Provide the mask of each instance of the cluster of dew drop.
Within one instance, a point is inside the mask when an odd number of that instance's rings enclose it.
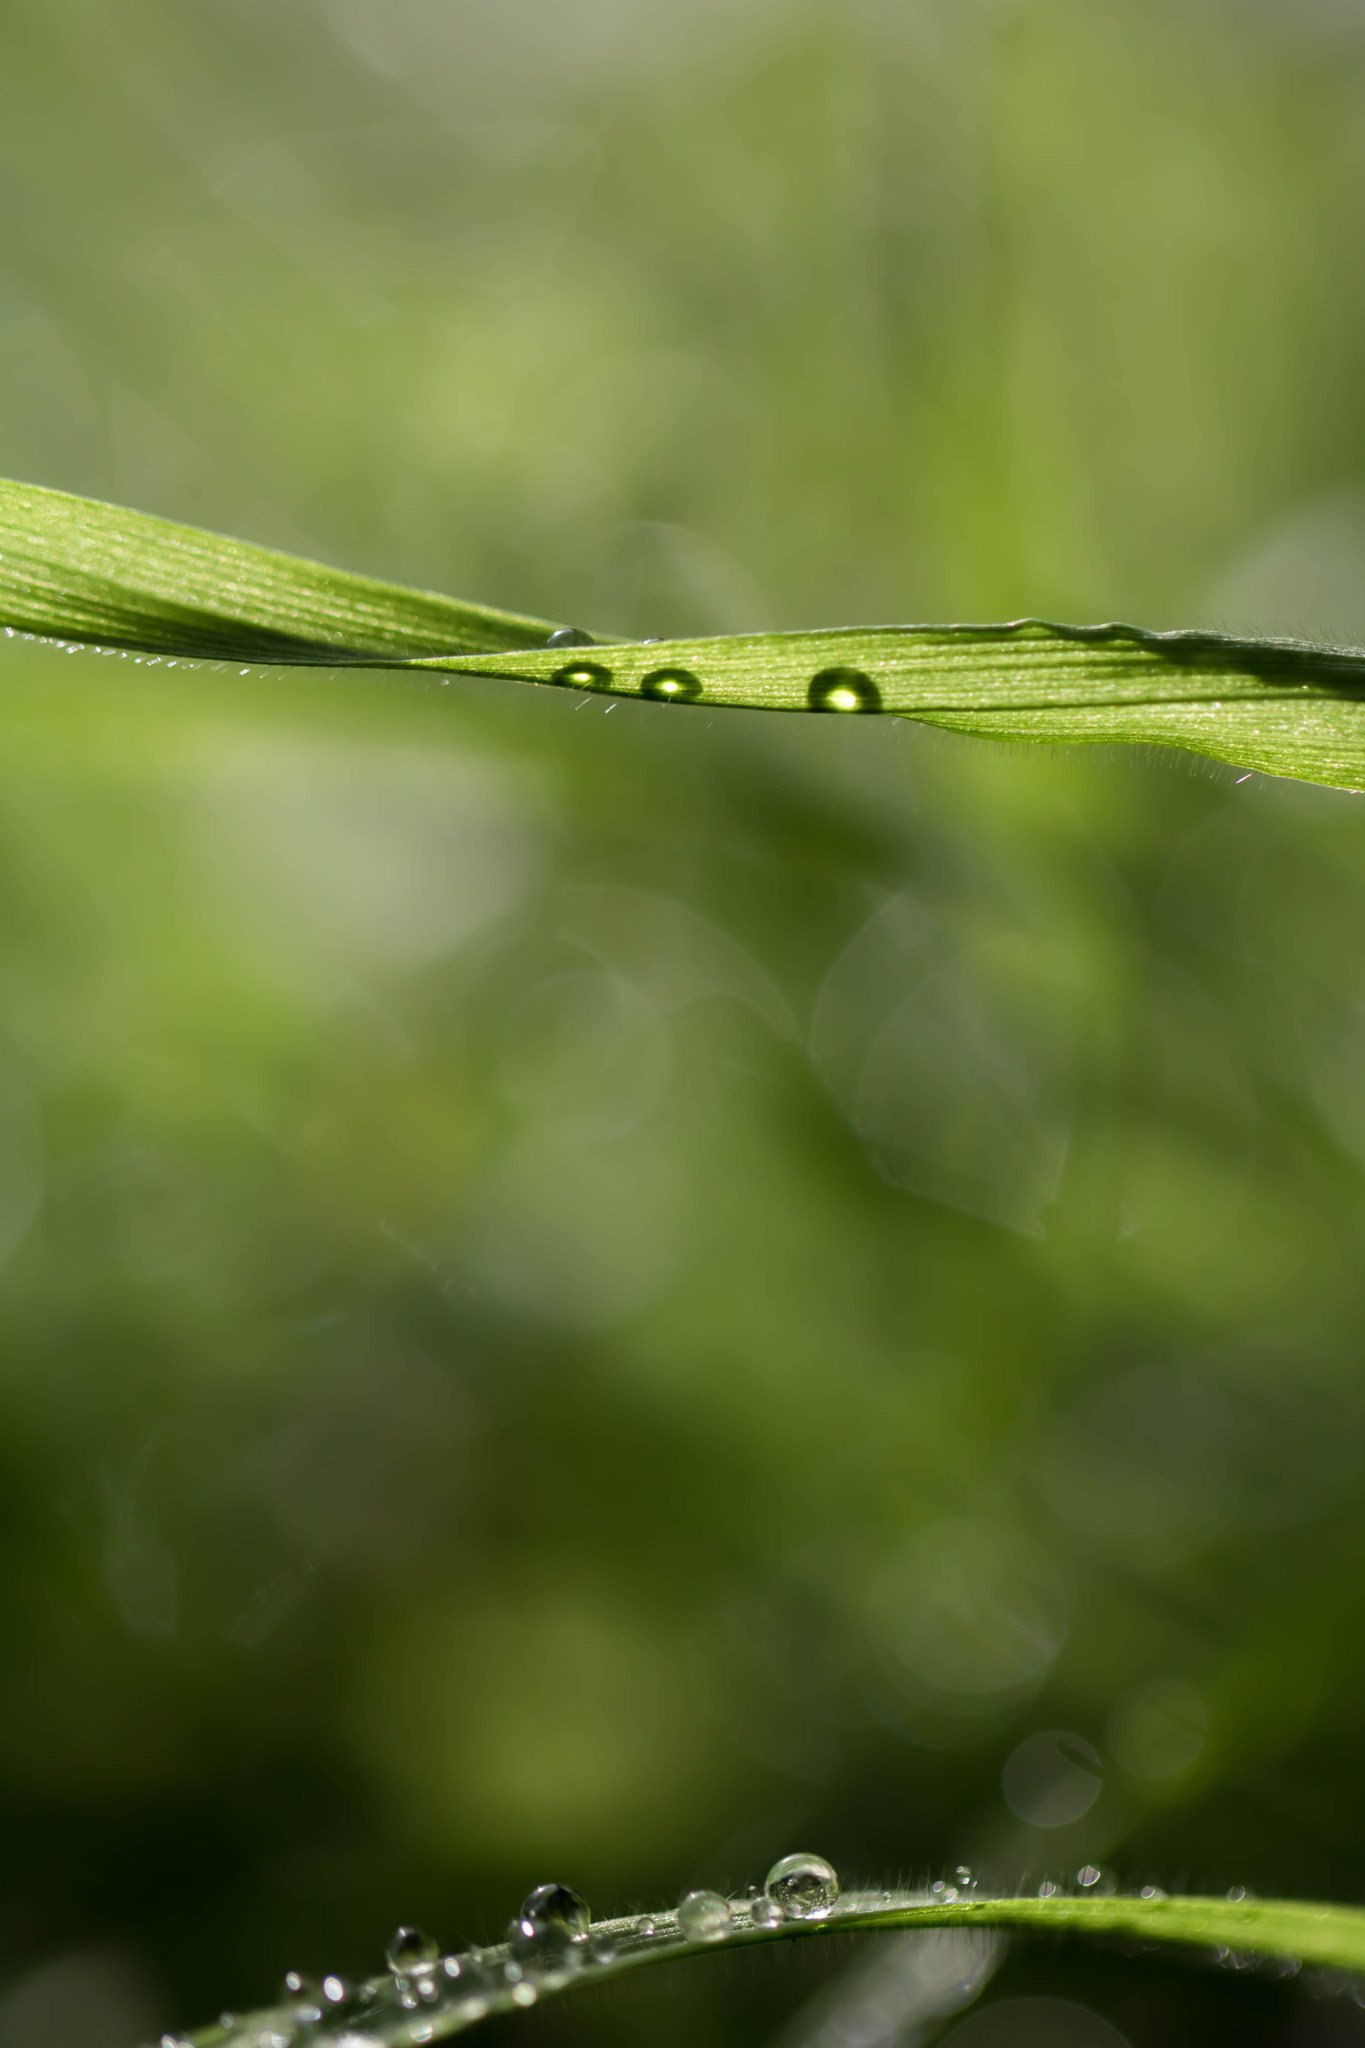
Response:
[[[651,1959],[769,1938],[826,1923],[875,1924],[880,1915],[902,1916],[908,1911],[984,1900],[969,1868],[920,1889],[843,1891],[833,1865],[817,1854],[796,1851],[774,1862],[762,1886],[734,1898],[706,1888],[687,1891],[673,1910],[594,1922],[585,1899],[563,1883],[540,1884],[523,1901],[502,1943],[444,1954],[435,1938],[412,1926],[399,1926],[386,1948],[384,1974],[355,1984],[335,1974],[316,1979],[291,1971],[284,1980],[279,2004],[244,2017],[224,2013],[218,2027],[191,2039],[163,2034],[160,2048],[407,2048],[458,2032],[491,2014],[534,2005],[543,1994],[585,1977]],[[1044,1878],[1033,1891],[1037,1898],[1113,1894],[1114,1880],[1096,1865],[1077,1870],[1074,1886]],[[1260,1958],[1216,1948],[1210,1958],[1232,1969],[1265,1967],[1280,1975],[1298,1971],[1293,1959]],[[1343,1972],[1317,1971],[1311,1988],[1321,1997],[1347,1990],[1365,2005],[1365,1990]],[[1150,1884],[1132,1896],[1151,1901],[1167,1896]],[[1237,1886],[1227,1896],[1234,1903],[1252,1896]]]
[[[860,670],[843,666],[823,669],[811,678],[805,695],[808,710],[839,713],[876,712],[882,708],[881,694],[873,679]],[[642,696],[660,702],[696,703],[705,697],[705,682],[694,671],[678,666],[664,666],[648,671],[635,686]],[[584,690],[610,690],[616,681],[615,670],[603,660],[575,657],[548,678],[554,684]],[[591,636],[576,628],[561,628],[549,636],[545,646],[554,649],[594,646]],[[647,640],[640,645],[661,644]]]
[[[832,1864],[812,1853],[788,1854],[772,1867],[762,1889],[737,1900],[706,1889],[687,1891],[673,1911],[595,1922],[581,1895],[562,1883],[541,1884],[529,1894],[508,1927],[505,1942],[443,1955],[436,1939],[412,1926],[399,1927],[389,1942],[382,1976],[355,1983],[335,1974],[316,1979],[291,1970],[275,2007],[246,2016],[223,2013],[218,2027],[192,2040],[163,2035],[160,2048],[405,2048],[454,2033],[490,2014],[528,2006],[577,1977],[664,1953],[680,1953],[774,1932],[786,1922],[824,1919],[840,1907],[840,1883]],[[881,1894],[856,1894],[846,1904],[866,1910]]]

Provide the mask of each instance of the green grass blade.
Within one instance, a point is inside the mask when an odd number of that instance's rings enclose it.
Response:
[[[749,1901],[731,1902],[732,1926],[721,1940],[704,1943],[683,1937],[674,1913],[593,1923],[584,1961],[573,1967],[514,1964],[507,1945],[470,1950],[420,1970],[401,1988],[390,1975],[353,1986],[334,2005],[319,1994],[322,2020],[299,2023],[296,2001],[237,2018],[192,2036],[196,2048],[325,2048],[402,2048],[446,2038],[495,2013],[512,2011],[562,1991],[601,1983],[628,1970],[730,1948],[867,1931],[961,1927],[1051,1933],[1165,1944],[1292,1968],[1307,1966],[1344,1973],[1365,1972],[1365,1909],[1303,1902],[1191,1897],[1054,1896],[1019,1898],[938,1898],[928,1894],[861,1892],[846,1895],[821,1917],[784,1919],[775,1928],[754,1923]]]
[[[276,663],[405,658],[440,652],[485,653],[543,644],[554,625],[386,583],[115,506],[0,479],[0,625],[58,639],[158,653]]]
[[[1249,768],[1352,789],[1365,788],[1365,655],[1289,642],[1247,640],[1200,632],[1156,633],[1119,624],[1076,627],[1026,620],[1002,625],[847,628],[602,647],[569,659],[559,650],[424,665],[716,707],[889,713],[984,737],[1041,743],[1138,743],[1172,745]]]
[[[419,666],[703,706],[889,713],[989,738],[1046,743],[1157,743],[1274,773],[1351,789],[1365,788],[1365,653],[1191,632],[1155,633],[1117,624],[1075,627],[1028,620],[1003,625],[854,628],[601,645],[578,657],[545,646],[554,624],[394,586],[130,511],[23,484],[0,482],[0,626],[58,639],[163,655],[275,663]]]

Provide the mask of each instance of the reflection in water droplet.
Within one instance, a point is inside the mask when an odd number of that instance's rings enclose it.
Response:
[[[751,1919],[755,1926],[769,1928],[779,1924],[783,1916],[782,1908],[775,1901],[764,1896],[755,1900],[751,1908]]]
[[[881,708],[881,696],[876,684],[863,672],[850,668],[832,668],[820,672],[811,681],[808,691],[808,705],[812,710],[830,712],[878,712]]]
[[[585,689],[606,687],[612,680],[612,670],[599,663],[582,661],[570,664],[555,672],[548,680],[553,684]]]
[[[1100,1882],[1102,1872],[1097,1866],[1085,1865],[1077,1872],[1077,1881],[1080,1886],[1087,1889],[1092,1888]]]
[[[694,702],[701,698],[703,687],[701,681],[694,673],[682,668],[662,668],[645,676],[640,687],[643,696],[659,701]]]
[[[767,1896],[784,1916],[806,1918],[828,1911],[839,1895],[839,1880],[833,1866],[824,1859],[809,1852],[798,1852],[780,1859],[768,1872],[764,1888]]]
[[[589,646],[594,644],[592,637],[580,629],[573,627],[566,627],[557,630],[547,637],[546,646],[553,647]]]
[[[439,1945],[434,1938],[419,1928],[404,1925],[396,1929],[387,1946],[385,1956],[387,1966],[394,1975],[408,1974],[424,1966],[434,1963],[439,1957]]]
[[[691,1941],[709,1943],[724,1940],[733,1927],[731,1908],[719,1894],[708,1890],[694,1890],[685,1895],[677,1909],[679,1927],[684,1936]]]

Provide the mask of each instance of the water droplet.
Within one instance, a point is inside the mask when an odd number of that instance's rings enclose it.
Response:
[[[524,1982],[517,1985],[511,1993],[513,2003],[521,2007],[527,2007],[535,2003],[538,1995],[536,1987],[530,1983]]]
[[[557,630],[547,637],[546,645],[550,647],[566,647],[589,646],[595,644],[592,637],[580,629],[573,627],[566,627]]]
[[[539,1885],[523,1901],[518,1918],[539,1924],[562,1926],[575,1935],[586,1932],[591,1920],[591,1911],[586,1901],[574,1889],[561,1884],[552,1883]]]
[[[281,1996],[285,2001],[297,1999],[315,2004],[321,1997],[321,1985],[317,1980],[302,1973],[291,1970],[285,1973],[281,1986]]]
[[[808,691],[808,705],[812,710],[830,712],[878,712],[881,708],[881,696],[876,684],[864,673],[855,669],[842,667],[823,670],[812,679]]]
[[[1236,1885],[1228,1889],[1226,1895],[1228,1902],[1239,1903],[1255,1896],[1246,1886]]]
[[[682,668],[661,668],[645,676],[640,686],[642,696],[658,701],[696,702],[701,697],[703,689],[701,681],[694,673]]]
[[[729,1905],[717,1892],[702,1889],[688,1892],[679,1903],[677,1914],[680,1930],[688,1940],[705,1943],[717,1942],[726,1938],[733,1926],[733,1917]]]
[[[1164,1900],[1168,1895],[1162,1887],[1148,1885],[1141,1888],[1140,1897],[1145,1900]]]
[[[651,1915],[643,1915],[635,1923],[632,1931],[635,1936],[644,1939],[652,1938],[656,1932],[656,1921]]]
[[[770,1928],[778,1925],[783,1917],[782,1907],[775,1901],[764,1896],[755,1900],[751,1908],[751,1918],[754,1925],[759,1927]]]
[[[834,1868],[824,1859],[807,1851],[785,1856],[772,1866],[765,1880],[765,1893],[783,1915],[795,1918],[808,1918],[828,1911],[839,1895],[839,1880]]]
[[[395,1975],[406,1975],[438,1960],[440,1951],[437,1940],[419,1928],[404,1925],[397,1927],[386,1948],[385,1959],[388,1969]]]
[[[324,1998],[331,2003],[339,2004],[346,1998],[348,1987],[344,1979],[334,1974],[330,1974],[323,1979],[322,1988]]]
[[[589,1926],[591,1915],[587,1903],[573,1889],[556,1883],[537,1886],[527,1897],[507,1931],[514,1956],[522,1962],[534,1962],[548,1969],[569,1968],[578,1959],[576,1948]]]
[[[615,1943],[607,1936],[599,1934],[589,1940],[589,1958],[595,1965],[607,1966],[616,1960],[617,1950]]]
[[[1092,1865],[1085,1865],[1077,1873],[1077,1882],[1083,1888],[1092,1888],[1100,1882],[1102,1874],[1100,1869]]]
[[[612,670],[599,663],[582,661],[570,664],[555,672],[549,679],[552,684],[584,689],[605,687],[612,682]]]
[[[647,636],[638,643],[641,645],[651,645],[664,644],[664,636]]]
[[[960,1885],[967,1888],[973,1887],[975,1882],[972,1871],[969,1866],[958,1866],[955,1873]]]

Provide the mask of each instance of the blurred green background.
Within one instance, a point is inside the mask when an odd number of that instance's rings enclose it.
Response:
[[[826,1852],[849,1878],[940,1876],[962,1861],[1009,1885],[1101,1865],[1122,1883],[1362,1898],[1365,1827],[1365,812],[1359,799],[1160,755],[1008,750],[911,726],[695,713],[483,682],[148,669],[10,643],[0,664],[0,2048],[114,2048],[269,1998],[284,1967],[370,1970],[400,1917],[453,1941],[494,1937],[532,1882],[569,1880],[603,1913],[753,1879],[792,1846]],[[1342,0],[48,0],[0,28],[0,473],[118,500],[367,571],[624,634],[1019,615],[1365,636],[1365,6]],[[1038,1947],[1005,1963],[992,2043],[1168,2043],[1365,2041],[1365,2012],[1327,1986]],[[838,2031],[838,1977],[862,1952],[710,1960],[562,2002],[493,2030],[511,2046],[918,2040],[910,2004]]]

